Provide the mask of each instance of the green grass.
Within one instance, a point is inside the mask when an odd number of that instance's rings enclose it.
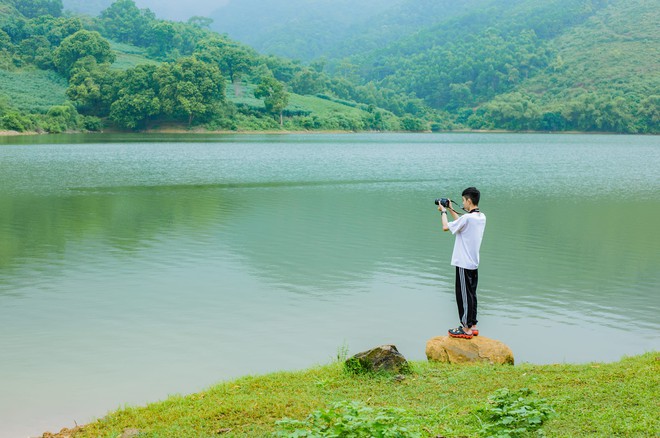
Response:
[[[360,116],[366,113],[365,111],[355,107],[334,101],[320,98],[315,96],[305,95],[290,94],[290,101],[287,109],[292,110],[300,110],[309,111],[317,116],[324,117],[332,115],[332,114],[341,113],[351,116]]]
[[[341,113],[350,116],[361,116],[367,112],[353,106],[330,100],[308,95],[300,95],[289,92],[289,102],[286,108],[287,111],[313,114],[321,117],[325,117]],[[226,91],[227,100],[237,104],[241,104],[256,108],[264,108],[263,100],[255,98],[253,93],[256,85],[252,84],[242,84],[241,89],[240,96],[236,96],[233,83],[227,82]]]
[[[281,372],[260,376],[251,376],[220,384],[205,391],[187,396],[177,396],[143,407],[131,407],[120,410],[75,431],[74,437],[117,437],[127,429],[139,429],[141,437],[210,437],[219,435],[230,437],[255,437],[268,436],[276,430],[275,422],[286,417],[303,421],[313,411],[326,409],[339,401],[358,401],[374,408],[403,408],[413,420],[409,428],[425,437],[477,437],[483,426],[484,416],[479,410],[488,407],[488,397],[502,387],[514,391],[526,387],[548,402],[557,413],[542,427],[548,437],[619,436],[642,437],[656,437],[660,435],[659,403],[660,385],[660,354],[651,352],[612,363],[498,366],[484,365],[459,366],[424,362],[413,362],[413,373],[401,381],[385,376],[356,376],[345,373],[339,362],[298,372]]]
[[[113,69],[118,70],[126,70],[134,67],[138,65],[151,64],[156,65],[160,64],[160,62],[147,58],[145,49],[131,45],[117,42],[109,40],[111,48],[116,53],[116,59],[112,66]]]
[[[66,100],[66,95],[67,81],[55,72],[29,68],[10,71],[0,70],[0,99],[4,97],[10,106],[28,112],[44,113],[51,107],[55,105],[62,105]]]
[[[45,113],[51,107],[55,105],[62,105],[66,100],[66,90],[68,86],[67,80],[55,72],[33,68],[26,68],[13,70],[0,70],[0,99],[4,98],[11,107],[31,113]],[[111,66],[115,69],[124,70],[140,64],[158,64],[158,62],[146,58],[144,49],[121,43],[111,42],[111,48],[117,53],[117,60]]]

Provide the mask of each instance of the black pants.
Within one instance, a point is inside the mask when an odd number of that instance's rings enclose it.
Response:
[[[476,294],[478,279],[478,269],[473,270],[456,267],[456,282],[455,287],[459,318],[462,326],[469,328],[477,324],[477,294]]]

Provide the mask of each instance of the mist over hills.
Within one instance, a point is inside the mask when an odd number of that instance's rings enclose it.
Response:
[[[407,36],[426,26],[438,23],[465,12],[489,4],[493,0],[466,0],[459,2],[448,0],[364,0],[358,2],[347,0],[273,0],[267,3],[260,0],[231,1],[211,14],[210,18],[214,19],[213,29],[252,46],[260,52],[307,61],[317,58],[338,58],[382,47],[391,42]]]
[[[405,37],[422,29],[475,9],[487,7],[494,0],[464,0],[459,2],[451,0],[362,0],[358,2],[346,0],[193,0],[182,2],[151,0],[135,0],[135,4],[141,9],[148,8],[160,18],[184,22],[193,16],[204,16],[213,19],[212,30],[249,45],[262,53],[309,61],[320,57],[337,58],[379,48],[391,42]],[[114,0],[63,0],[64,10],[95,16],[112,4]],[[517,0],[506,0],[513,4]]]
[[[325,56],[350,35],[352,35],[356,26],[361,29],[384,10],[402,3],[403,0],[362,0],[358,2],[350,0],[273,0],[266,2],[262,0],[229,1],[231,2],[213,12],[210,16],[213,20],[212,29],[252,46],[257,50],[263,53],[307,60]]]

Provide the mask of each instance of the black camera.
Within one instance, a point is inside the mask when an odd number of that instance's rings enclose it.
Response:
[[[438,198],[440,199],[435,199],[434,203],[436,204],[434,205],[441,205],[446,208],[449,208],[449,199],[445,198]]]

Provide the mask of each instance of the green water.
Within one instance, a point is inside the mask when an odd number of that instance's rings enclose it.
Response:
[[[462,189],[473,184],[482,190],[481,209],[489,217],[481,254],[479,294],[479,324],[483,335],[502,340],[512,348],[517,360],[538,363],[607,361],[660,348],[660,264],[658,220],[660,209],[660,145],[657,137],[588,135],[442,134],[435,135],[359,134],[351,135],[201,136],[145,135],[48,136],[0,138],[0,436],[24,436],[88,421],[122,405],[154,401],[175,393],[189,393],[234,376],[305,367],[330,361],[345,344],[352,354],[380,344],[394,343],[408,359],[423,360],[425,341],[457,324],[453,270],[449,265],[453,237],[443,232],[433,198],[444,196],[459,198]]]

